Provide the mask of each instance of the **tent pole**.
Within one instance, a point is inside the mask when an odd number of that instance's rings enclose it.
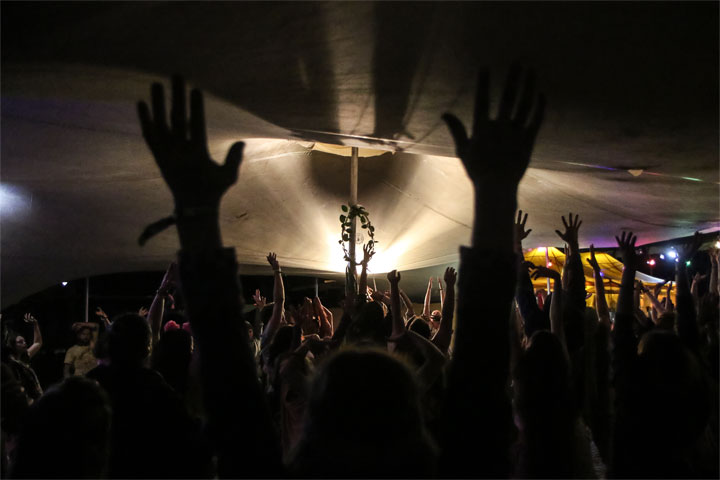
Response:
[[[549,247],[545,247],[545,266],[548,267],[549,262],[549,258],[548,251]],[[550,293],[550,279],[549,276],[546,280],[546,289],[549,295]]]
[[[84,311],[85,323],[89,322],[89,277],[86,277],[85,282],[84,308]]]
[[[350,179],[350,206],[357,205],[358,201],[358,147],[351,147],[352,154],[351,156]],[[350,240],[349,245],[349,255],[351,259],[350,265],[354,275],[355,273],[355,250],[357,234],[356,231],[356,217],[353,217],[352,222],[352,227],[353,236]]]

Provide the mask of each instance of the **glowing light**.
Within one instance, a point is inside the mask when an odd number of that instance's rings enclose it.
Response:
[[[601,277],[604,277],[604,272],[601,271],[600,274]]]
[[[691,177],[680,177],[683,179],[691,181],[700,182],[703,180]]]
[[[67,286],[68,282],[67,281],[63,281],[62,283],[61,281],[61,285],[64,287]]]
[[[686,266],[690,266],[691,265],[691,261],[689,260],[687,261],[686,262]]]
[[[546,251],[546,247],[538,247],[537,249],[539,252],[544,253]]]
[[[656,263],[654,259],[651,259],[647,261],[647,264],[651,266],[654,266]]]
[[[668,250],[666,253],[669,258],[671,259],[675,259],[677,256],[677,252],[674,250]]]
[[[715,244],[715,248],[720,249],[720,241],[717,241]]]
[[[552,262],[548,262],[547,265],[548,268],[552,267]]]
[[[0,184],[0,214],[4,216],[15,214],[29,207],[22,192],[19,188],[6,184]]]
[[[679,260],[676,256],[675,261],[676,263],[680,261]]]
[[[660,259],[664,260],[665,259],[665,255],[664,254],[660,254]]]

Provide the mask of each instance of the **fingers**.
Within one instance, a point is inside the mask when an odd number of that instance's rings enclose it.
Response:
[[[498,120],[505,121],[509,121],[511,117],[517,93],[521,70],[518,66],[512,66],[509,71],[505,86],[505,89],[501,101],[498,116]]]
[[[555,232],[561,239],[565,240],[565,235],[558,230],[555,230]]]
[[[186,119],[187,115],[186,111],[185,84],[184,78],[178,75],[174,75],[172,78],[172,95],[171,118],[171,130],[173,135],[180,139],[185,139],[186,135]]]
[[[525,227],[528,217],[528,215],[526,212],[523,220],[522,223],[523,228]]]
[[[207,142],[205,121],[204,104],[203,97],[201,91],[197,89],[193,89],[191,93],[190,130],[190,138],[196,149],[202,149],[203,152],[206,151]]]
[[[168,128],[166,119],[164,91],[163,86],[159,83],[154,83],[151,87],[151,97],[154,125],[157,130],[162,133],[166,133]]]
[[[226,178],[229,182],[229,184],[234,184],[237,180],[239,167],[242,160],[243,152],[245,144],[242,142],[235,142],[228,152],[225,163],[222,167],[226,174]]]
[[[481,69],[478,74],[476,87],[473,120],[473,135],[477,134],[481,129],[483,124],[487,123],[489,119],[489,69]]]
[[[563,215],[561,218],[564,226],[567,230],[569,227],[569,225],[565,219],[565,218]],[[570,218],[572,218],[572,214],[570,214]]]
[[[533,104],[533,98],[535,90],[535,75],[533,71],[529,71],[525,78],[525,83],[523,91],[519,101],[517,110],[515,115],[514,122],[520,126],[524,126],[526,122]]]
[[[527,237],[532,231],[532,229],[528,229],[525,233],[524,237]]]
[[[460,156],[460,152],[464,147],[468,141],[468,136],[465,128],[461,121],[457,117],[449,113],[445,113],[442,117],[446,124],[453,138],[458,156]]]
[[[546,102],[545,96],[542,94],[538,94],[538,100],[535,107],[535,111],[531,119],[528,129],[529,138],[531,147],[533,144],[544,119],[544,114]]]

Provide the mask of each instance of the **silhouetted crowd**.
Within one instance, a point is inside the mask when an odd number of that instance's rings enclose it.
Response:
[[[589,307],[579,242],[580,216],[562,217],[566,260],[561,272],[522,259],[527,217],[517,210],[517,189],[527,167],[544,114],[545,98],[535,92],[533,74],[512,68],[495,119],[489,116],[489,73],[479,73],[472,130],[451,114],[443,115],[475,192],[472,245],[460,247],[459,271],[449,268],[442,275],[440,310],[430,310],[431,279],[420,314],[402,288],[402,273],[388,272],[389,291],[369,288],[366,274],[375,250],[366,244],[360,262],[348,266],[342,310],[330,311],[317,296],[293,306],[286,302],[280,258],[272,252],[267,258],[275,282],[270,303],[257,289],[252,312],[243,314],[234,249],[223,247],[218,219],[221,197],[237,180],[244,144],[233,144],[223,165],[214,162],[207,152],[202,93],[192,89],[188,108],[183,78],[173,77],[169,124],[162,85],[152,85],[150,105],[139,101],[138,110],[143,135],[175,200],[174,215],[145,230],[141,244],[166,225],[176,225],[182,249],[165,275],[149,309],[110,318],[98,307],[99,321],[73,324],[77,342],[65,353],[65,379],[43,391],[29,361],[43,345],[37,319],[25,315],[35,332],[30,347],[22,335],[3,329],[2,370],[2,475],[11,478],[415,477],[552,478],[718,478],[718,305],[718,251],[709,249],[711,270],[689,277],[686,260],[702,254],[699,235],[678,251],[674,298],[635,280],[638,259],[633,232],[617,232],[624,268],[614,311],[608,307],[603,274],[592,247],[587,263],[594,275],[594,307]],[[538,295],[532,281],[544,278],[553,283],[550,295]],[[168,309],[176,301],[184,306],[182,313]],[[641,298],[653,306],[644,311]]]

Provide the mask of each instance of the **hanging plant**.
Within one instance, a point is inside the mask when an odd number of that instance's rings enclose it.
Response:
[[[367,243],[370,249],[371,257],[375,252],[374,246],[378,243],[374,236],[375,228],[370,221],[368,211],[361,205],[343,205],[341,207],[343,213],[339,217],[341,225],[341,239],[337,242],[342,245],[344,252],[344,259],[352,264],[354,268],[358,263],[350,257],[349,252],[346,244],[351,241],[355,242],[357,237],[356,233],[353,229],[353,219],[357,219],[356,226],[367,232],[369,239]]]

